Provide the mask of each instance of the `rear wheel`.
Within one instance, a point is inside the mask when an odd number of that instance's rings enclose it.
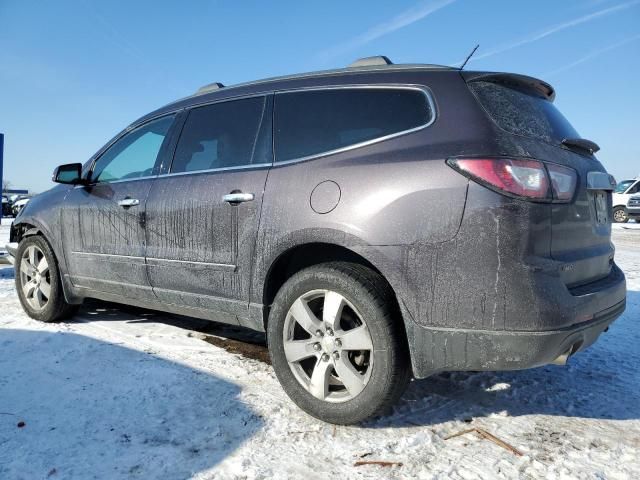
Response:
[[[47,242],[41,236],[31,236],[22,240],[17,250],[15,268],[16,272],[15,279],[16,287],[20,301],[24,310],[30,317],[43,322],[54,322],[71,316],[77,310],[76,306],[68,304],[65,300],[60,282],[58,266],[53,252]]]
[[[629,216],[625,207],[621,206],[613,208],[613,218],[616,223],[627,223],[629,219]]]
[[[268,332],[269,348],[275,372],[285,391],[297,405],[312,416],[331,423],[344,424],[356,423],[383,412],[400,397],[410,378],[410,370],[404,333],[394,308],[394,300],[385,282],[373,271],[360,265],[343,262],[331,262],[308,268],[297,273],[289,279],[277,294],[269,317]]]

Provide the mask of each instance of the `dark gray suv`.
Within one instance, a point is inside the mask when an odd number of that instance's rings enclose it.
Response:
[[[25,311],[36,320],[53,321],[67,317],[87,297],[235,324],[266,332],[274,369],[287,394],[307,413],[329,422],[347,425],[381,413],[398,399],[411,377],[423,378],[441,371],[521,369],[561,362],[591,344],[625,310],[625,277],[616,265],[611,240],[612,180],[594,154],[598,146],[579,136],[554,105],[554,89],[543,81],[522,75],[468,71],[432,65],[395,65],[383,57],[366,59],[344,69],[270,79],[228,87],[215,83],[141,118],[121,132],[86,163],[58,166],[53,177],[60,185],[30,201],[12,225],[10,251],[15,258],[17,291]]]

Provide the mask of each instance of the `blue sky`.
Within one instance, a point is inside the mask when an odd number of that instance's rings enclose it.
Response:
[[[43,191],[51,186],[51,170],[60,163],[83,162],[118,131],[143,114],[215,80],[228,84],[277,75],[344,66],[359,57],[384,53],[396,63],[459,63],[478,42],[481,47],[466,69],[509,71],[537,76],[555,85],[558,94],[556,103],[583,136],[601,144],[600,160],[618,179],[640,175],[640,89],[640,0],[602,0],[517,2],[505,0],[440,0],[381,2],[333,1],[232,2],[196,0],[181,2],[147,1],[82,1],[30,2],[18,0],[0,0],[0,132],[5,133],[5,176],[14,186]]]

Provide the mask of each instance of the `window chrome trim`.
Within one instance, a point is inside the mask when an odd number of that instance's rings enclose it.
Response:
[[[109,259],[120,259],[114,261],[120,261],[126,263],[144,265],[145,263],[145,257],[140,256],[136,256],[116,254],[96,253],[90,252],[72,251],[71,254],[75,256],[82,257],[93,257]]]
[[[369,140],[327,151],[283,161],[277,161],[277,150],[274,149],[274,160],[273,167],[277,167],[294,163],[303,162],[367,146],[401,136],[413,133],[427,128],[434,124],[438,116],[437,106],[430,88],[422,85],[408,84],[351,84],[347,85],[303,87],[295,89],[275,90],[275,97],[292,93],[311,91],[342,90],[343,89],[366,89],[413,90],[420,91],[424,95],[431,110],[431,117],[428,122],[420,126],[379,137]],[[277,104],[277,99],[274,103],[274,133]]]
[[[161,258],[155,257],[146,257],[147,266],[152,267],[161,267],[170,268],[176,265],[190,266],[193,268],[210,268],[219,270],[236,271],[236,264],[217,263],[197,261],[193,261]]]
[[[176,264],[185,265],[189,265],[193,267],[199,267],[210,268],[234,271],[236,268],[236,264],[217,263],[209,262],[168,259],[155,257],[133,256],[129,255],[113,254],[97,253],[76,251],[72,251],[71,254],[80,257],[96,257],[114,261],[140,265],[144,265],[152,267],[170,267]]]
[[[265,107],[266,105],[267,98],[274,93],[274,91],[267,91],[263,92],[253,93],[238,94],[231,96],[221,98],[207,99],[201,99],[200,102],[188,104],[188,105],[181,108],[187,112],[191,111],[191,110],[216,104],[239,100],[255,98],[260,97],[265,97]]]
[[[150,175],[152,176],[147,176],[132,178],[115,180],[111,181],[105,181],[92,183],[88,185],[84,185],[80,184],[78,185],[74,185],[74,188],[79,188],[96,187],[100,185],[106,185],[122,183],[127,182],[132,182],[146,180],[150,180],[154,179],[158,177],[158,175]]]
[[[254,169],[260,169],[272,167],[272,163],[261,163],[259,164],[253,164],[230,167],[223,167],[211,169],[196,170],[187,172],[168,173],[156,175],[134,178],[101,182],[90,185],[92,186],[114,184],[126,182],[132,182],[144,180],[156,179],[170,177],[174,177],[190,175],[214,173],[232,171],[236,171]],[[74,188],[85,188],[85,185],[75,185]]]
[[[209,169],[197,170],[185,172],[178,172],[172,173],[170,172],[163,174],[158,175],[154,178],[160,178],[181,176],[199,174],[222,172],[240,170],[257,169],[255,170],[273,166],[272,163],[261,163],[259,164],[255,164],[243,165],[231,167],[224,167]]]
[[[279,162],[276,161],[276,152],[274,151],[274,162],[208,169],[185,172],[168,173],[135,178],[115,180],[108,182],[100,182],[93,185],[128,182],[178,176],[263,168],[284,166],[290,164],[312,160],[367,146],[401,136],[410,134],[427,128],[434,124],[438,117],[438,108],[432,92],[428,86],[416,84],[374,83],[358,84],[332,85],[277,89],[258,93],[241,94],[223,98],[203,100],[168,112],[164,112],[142,121],[130,125],[102,151],[98,157],[93,160],[90,171],[105,151],[128,133],[152,121],[171,115],[176,115],[182,111],[188,112],[193,109],[220,103],[258,97],[267,97],[307,91],[320,91],[344,89],[371,89],[416,90],[422,92],[425,96],[432,113],[430,120],[425,124],[417,127],[332,150]],[[76,189],[84,186],[75,186]],[[275,101],[274,103],[274,116],[275,114]]]
[[[150,175],[152,176],[135,177],[137,178],[121,179],[112,181],[100,182],[99,182],[94,185],[105,184],[113,184],[126,182],[131,181],[137,181],[144,180],[153,179],[157,177],[157,175]]]

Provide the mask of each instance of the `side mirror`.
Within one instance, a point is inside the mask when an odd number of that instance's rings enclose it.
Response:
[[[81,184],[85,183],[82,177],[82,164],[78,163],[71,164],[67,164],[59,166],[54,170],[52,180],[57,183],[66,184],[73,184],[71,185]]]

